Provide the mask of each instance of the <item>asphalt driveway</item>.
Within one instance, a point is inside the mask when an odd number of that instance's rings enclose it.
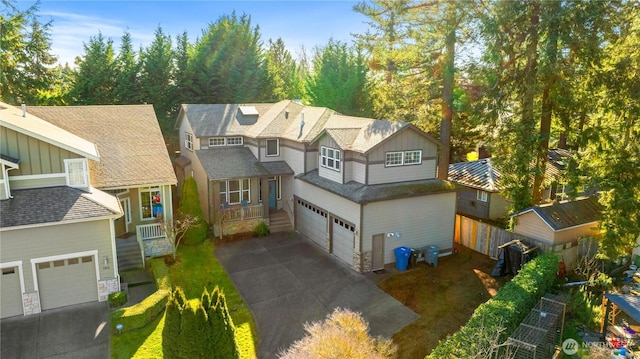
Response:
[[[45,311],[41,314],[13,317],[0,320],[0,357],[9,359],[25,358],[32,359],[59,359],[110,358],[110,337],[108,321],[108,306],[106,302],[96,302]]]
[[[216,249],[216,255],[253,313],[260,340],[257,356],[262,359],[275,358],[278,352],[304,336],[304,323],[323,319],[337,307],[346,308],[359,312],[369,322],[371,335],[389,337],[416,319],[418,315],[378,288],[372,280],[350,269],[336,258],[323,251],[295,232],[273,234],[267,237],[220,244]]]

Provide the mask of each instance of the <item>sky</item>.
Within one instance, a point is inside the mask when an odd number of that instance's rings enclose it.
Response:
[[[59,57],[59,63],[73,65],[75,57],[84,54],[83,44],[88,42],[91,36],[96,36],[100,31],[105,38],[113,39],[115,52],[119,51],[120,39],[126,30],[131,34],[134,49],[147,46],[152,42],[155,30],[160,25],[164,32],[174,37],[186,31],[192,44],[204,29],[222,16],[231,14],[234,10],[239,15],[245,13],[251,16],[252,27],[259,26],[262,41],[266,43],[268,39],[282,38],[286,46],[295,57],[299,55],[302,45],[308,52],[315,47],[325,45],[330,38],[350,43],[352,39],[351,33],[364,33],[368,27],[365,16],[353,11],[353,6],[358,2],[345,0],[323,1],[293,0],[285,1],[229,1],[211,0],[189,1],[130,1],[116,0],[106,1],[76,0],[58,1],[42,0],[40,5],[39,20],[44,23],[52,20],[51,37],[51,52]],[[36,1],[18,0],[17,4],[21,11],[33,5]]]

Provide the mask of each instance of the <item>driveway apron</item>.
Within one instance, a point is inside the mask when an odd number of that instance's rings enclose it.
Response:
[[[418,318],[417,314],[378,288],[371,280],[349,268],[335,257],[325,252],[295,232],[273,234],[266,237],[220,244],[215,253],[252,312],[258,329],[259,341],[258,356],[262,359],[274,358],[280,352],[305,335],[303,326],[307,322],[322,320],[337,307],[346,308],[360,313],[369,324],[370,332],[373,336],[389,337]]]
[[[0,320],[0,357],[10,359],[26,358],[31,359],[80,359],[89,358],[106,359],[110,358],[110,337],[108,321],[108,308],[106,302],[101,303],[95,302],[44,311],[39,314],[7,318]]]

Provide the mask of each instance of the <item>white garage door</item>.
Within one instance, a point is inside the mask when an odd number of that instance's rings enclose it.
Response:
[[[351,266],[353,263],[354,241],[354,235],[355,227],[351,224],[338,218],[333,218],[332,229],[332,234],[331,238],[332,242],[332,253]]]
[[[326,242],[327,226],[327,212],[317,207],[299,199],[298,198],[296,206],[296,227],[298,231],[319,245],[324,249],[328,251],[327,240]]]
[[[41,305],[42,310],[48,309],[94,301],[98,301],[95,261],[94,256],[82,256],[84,257],[73,258],[37,263],[37,271]]]
[[[2,268],[2,275],[0,278],[0,317],[4,318],[23,314],[22,296],[20,283],[19,272],[17,267]]]

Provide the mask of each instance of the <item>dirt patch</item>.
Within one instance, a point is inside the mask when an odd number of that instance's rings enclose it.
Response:
[[[432,267],[420,261],[416,267],[403,272],[398,272],[394,269],[388,269],[382,274],[376,276],[380,288],[416,312],[420,317],[413,323],[394,335],[392,339],[399,347],[399,359],[412,359],[423,358],[433,350],[441,339],[455,332],[468,321],[475,308],[495,295],[508,278],[494,278],[489,275],[496,262],[488,257],[465,247],[460,246],[457,253],[444,257],[440,257],[438,267]]]

